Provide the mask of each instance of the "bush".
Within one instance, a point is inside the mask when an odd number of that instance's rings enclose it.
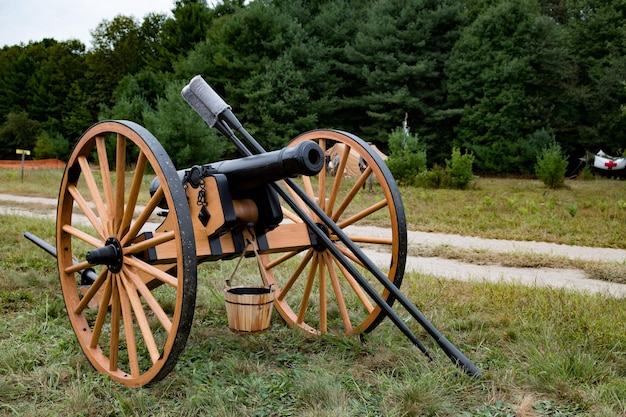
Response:
[[[586,165],[581,168],[578,172],[576,179],[578,180],[585,181],[593,180],[596,176],[592,170],[588,162]]]
[[[449,187],[457,189],[466,189],[470,183],[473,177],[472,168],[474,158],[473,154],[469,153],[461,154],[460,149],[455,147],[452,151],[451,158],[452,159],[446,160],[446,168],[449,174]]]
[[[37,159],[57,158],[65,161],[69,155],[70,147],[69,142],[58,133],[53,134],[43,131],[37,138],[34,149],[34,157]]]
[[[415,185],[427,188],[443,188],[466,189],[473,178],[472,167],[474,159],[473,154],[469,153],[462,154],[458,148],[453,148],[451,158],[446,161],[446,166],[435,165],[431,170],[420,172],[416,179]]]
[[[390,134],[388,143],[390,151],[390,155],[386,163],[397,182],[413,186],[416,183],[418,174],[426,170],[426,152],[420,144],[417,135],[406,134],[402,128],[397,128]]]
[[[568,163],[567,158],[563,153],[561,147],[557,142],[553,142],[552,144],[544,148],[538,157],[535,167],[535,171],[537,178],[541,180],[547,187],[554,189],[562,187],[564,184],[565,175]]]
[[[436,164],[431,170],[420,172],[417,176],[415,185],[426,188],[433,188],[435,189],[447,187],[450,182],[450,174],[448,170],[444,167]]]

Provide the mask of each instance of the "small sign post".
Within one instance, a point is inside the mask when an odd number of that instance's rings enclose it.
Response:
[[[24,173],[25,157],[26,155],[30,155],[30,150],[16,149],[16,154],[21,154],[22,156],[22,160],[21,169],[22,167],[21,174],[21,179],[23,183]]]

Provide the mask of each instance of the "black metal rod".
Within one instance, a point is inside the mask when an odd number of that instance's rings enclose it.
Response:
[[[57,258],[57,252],[56,248],[42,239],[33,234],[29,232],[24,232],[24,237],[29,240],[36,245],[55,258]],[[93,269],[89,268],[79,271],[81,278],[81,285],[89,285],[97,279],[97,275]],[[77,264],[77,260],[73,260],[73,264]]]
[[[25,232],[24,237],[32,242],[38,246],[46,252],[55,258],[57,258],[57,253],[56,248],[42,239],[33,234],[29,232]]]

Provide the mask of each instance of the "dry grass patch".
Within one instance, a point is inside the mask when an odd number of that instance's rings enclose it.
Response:
[[[434,257],[439,257],[477,265],[499,265],[504,267],[523,268],[579,269],[585,272],[588,278],[617,283],[626,284],[626,263],[614,262],[587,261],[551,255],[520,252],[506,253],[499,253],[482,250],[470,250],[444,245],[437,246],[418,246],[410,248],[408,252],[409,256]]]

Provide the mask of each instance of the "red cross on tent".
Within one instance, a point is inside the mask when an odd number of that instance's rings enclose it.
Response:
[[[611,160],[610,160],[604,164],[608,169],[609,170],[610,170],[618,165],[615,161]]]

